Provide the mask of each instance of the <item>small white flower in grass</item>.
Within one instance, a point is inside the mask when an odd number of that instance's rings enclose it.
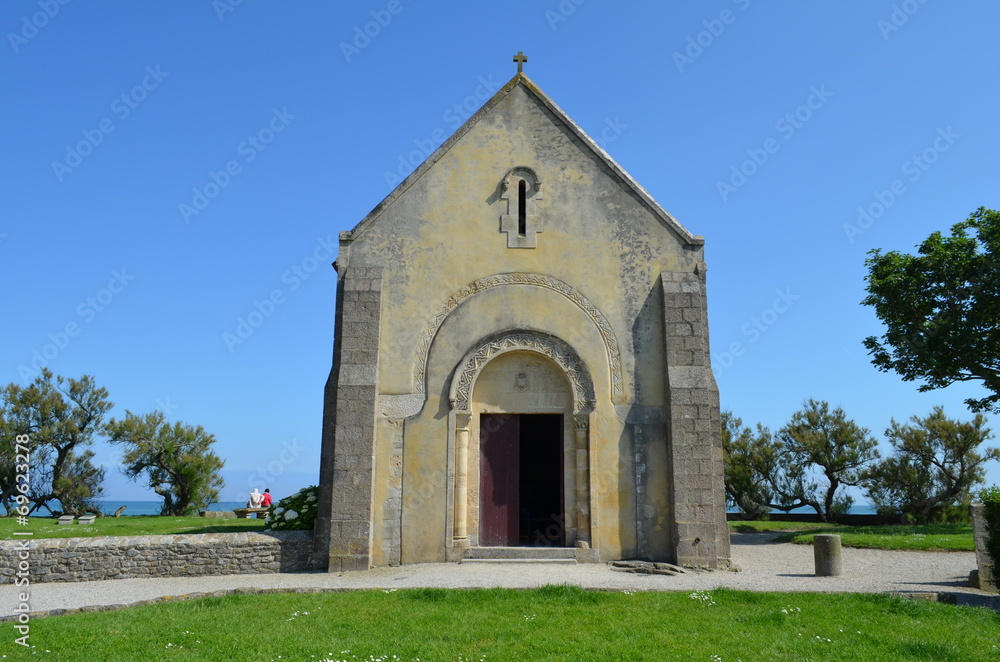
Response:
[[[699,592],[695,591],[697,592],[692,592],[689,596],[689,598],[700,601],[707,606],[712,606],[716,605],[710,593],[706,592]]]

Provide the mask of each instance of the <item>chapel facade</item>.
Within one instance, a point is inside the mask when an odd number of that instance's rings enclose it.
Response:
[[[718,393],[710,365],[705,285],[704,240],[682,227],[518,68],[520,72],[353,229],[340,235],[333,363],[325,394],[318,516],[314,536],[317,559],[332,572],[411,563],[542,556],[590,561],[641,559],[716,569],[729,566]]]

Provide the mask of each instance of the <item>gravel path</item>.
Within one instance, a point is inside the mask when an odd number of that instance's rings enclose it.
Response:
[[[690,572],[677,576],[631,574],[615,570],[604,564],[565,565],[540,563],[498,564],[494,563],[426,564],[378,568],[368,572],[340,574],[316,573],[241,575],[162,579],[130,579],[72,583],[42,583],[29,586],[29,604],[33,613],[134,604],[150,600],[240,589],[392,589],[422,587],[464,588],[483,587],[524,588],[563,583],[598,589],[676,591],[711,590],[720,587],[758,591],[794,592],[931,593],[954,595],[960,604],[986,605],[1000,610],[1000,600],[968,586],[969,572],[977,567],[973,552],[906,552],[843,548],[843,577],[815,577],[812,546],[772,542],[773,534],[732,534],[732,559],[739,572]],[[0,586],[0,618],[11,616],[25,588],[6,585]]]

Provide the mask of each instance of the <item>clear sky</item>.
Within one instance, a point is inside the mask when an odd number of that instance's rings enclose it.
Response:
[[[231,0],[174,2],[11,0],[0,4],[0,76],[4,99],[0,138],[0,286],[5,304],[0,332],[0,381],[26,383],[42,363],[63,376],[92,375],[110,391],[117,417],[158,409],[213,433],[226,464],[223,500],[240,500],[251,487],[269,487],[280,496],[317,481],[323,388],[331,364],[337,235],[353,226],[516,71],[513,53],[526,53],[525,72],[690,231],[706,236],[711,339],[723,406],[749,422],[778,427],[809,397],[828,401],[880,436],[889,423],[943,405],[952,417],[970,418],[962,400],[983,390],[971,384],[928,393],[872,367],[861,341],[882,329],[863,299],[866,252],[874,247],[909,251],[930,233],[961,221],[979,206],[1000,208],[1000,40],[1000,4],[986,1],[640,2],[582,0],[488,3],[416,0],[270,3]],[[108,467],[108,496],[113,499],[156,498],[120,476],[116,451],[100,444],[97,459]],[[1000,483],[1000,467],[993,465],[989,482]]]

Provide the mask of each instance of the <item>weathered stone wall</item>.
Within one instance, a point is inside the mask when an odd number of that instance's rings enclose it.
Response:
[[[699,274],[663,273],[662,278],[667,349],[668,411],[670,437],[668,454],[671,469],[676,549],[675,563],[685,566],[699,566],[715,569],[728,567],[730,555],[728,528],[725,510],[724,474],[718,390],[710,366],[704,272],[702,267]]]
[[[320,486],[317,522],[317,556],[327,556],[329,571],[368,570],[372,564],[374,502],[374,454],[381,305],[382,271],[380,267],[352,268],[345,263],[341,269],[337,306],[337,322],[334,366],[327,387],[321,457]]]
[[[312,550],[312,531],[291,531],[266,534],[256,533],[222,533],[119,537],[98,537],[0,541],[0,584],[13,583],[22,557],[27,552],[28,578],[31,583],[88,581],[133,578],[291,572],[318,569],[310,565]]]
[[[975,503],[971,507],[976,555],[977,559],[979,589],[991,592],[996,592],[1000,589],[995,582],[997,578],[995,563],[988,553],[986,543],[988,533],[983,503]]]
[[[503,396],[489,404],[507,413],[556,412],[564,415],[563,522],[566,543],[586,543],[603,560],[634,558],[715,567],[729,564],[729,540],[725,517],[718,397],[708,354],[703,239],[685,230],[523,75],[516,76],[350,232],[341,232],[333,365],[325,396],[319,511],[315,531],[318,554],[328,557],[330,571],[365,570],[372,566],[456,560],[477,538],[479,417],[485,413],[476,384],[486,361],[498,360],[511,346],[559,367],[572,387],[569,401],[556,407],[543,392],[531,396],[531,370],[503,371]]]

